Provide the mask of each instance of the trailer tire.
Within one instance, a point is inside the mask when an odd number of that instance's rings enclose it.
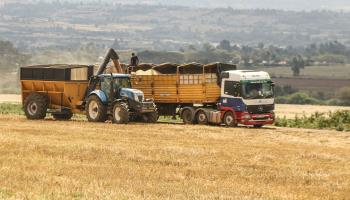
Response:
[[[117,103],[115,104],[113,108],[113,117],[112,122],[116,124],[125,124],[129,123],[129,111],[126,103]]]
[[[28,119],[33,120],[37,120],[44,119],[46,116],[46,114],[48,106],[48,102],[47,97],[39,93],[32,93],[25,99],[24,104],[24,111],[27,118]]]
[[[197,123],[203,125],[207,125],[208,123],[208,117],[205,111],[203,110],[199,110],[198,112],[197,110],[196,119]]]
[[[195,118],[195,110],[191,107],[185,107],[184,109],[183,107],[181,114],[181,118],[182,118],[184,123],[187,124],[194,124]]]
[[[86,115],[89,122],[105,122],[107,119],[107,109],[106,107],[96,95],[89,96],[86,104]]]
[[[229,127],[237,127],[237,121],[236,117],[234,113],[230,111],[229,111],[225,113],[224,118],[223,120],[226,126]]]
[[[69,112],[65,113],[52,113],[53,118],[56,120],[69,120],[73,117],[73,113],[72,112]]]
[[[146,118],[145,121],[145,122],[150,123],[155,123],[157,122],[159,117],[157,112],[150,112],[152,113],[148,113],[144,114],[145,118]]]

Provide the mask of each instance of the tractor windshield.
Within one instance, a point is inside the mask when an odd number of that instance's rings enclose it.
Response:
[[[124,88],[131,88],[131,83],[129,78],[114,78],[113,85],[113,86],[115,89]]]
[[[260,99],[273,98],[274,96],[273,85],[272,81],[268,80],[262,80],[264,81],[257,80],[259,81],[246,81],[242,83],[242,89],[243,97],[246,99]]]

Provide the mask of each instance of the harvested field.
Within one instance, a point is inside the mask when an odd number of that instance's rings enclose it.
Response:
[[[289,119],[294,118],[296,117],[294,116],[298,116],[300,117],[304,115],[309,116],[314,113],[317,112],[327,113],[328,112],[333,112],[339,110],[350,110],[350,107],[336,106],[332,106],[312,105],[298,105],[282,104],[278,104],[276,105],[276,109],[275,111],[278,117],[285,117]]]
[[[17,103],[21,101],[21,97],[20,95],[10,94],[0,94],[0,103],[9,102]]]
[[[158,124],[152,125],[143,124],[115,125],[104,123],[90,123],[82,121],[59,122],[51,120],[37,121],[29,121],[19,116],[0,115],[0,122],[0,199],[179,199],[347,199],[350,195],[350,134],[331,131],[322,131],[299,129],[273,128],[258,129],[246,128],[231,128]]]
[[[317,91],[326,92],[334,92],[343,87],[349,86],[350,84],[350,79],[326,79],[296,78],[272,78],[272,79],[277,85],[281,85],[281,86],[285,85],[289,85],[296,89],[303,90]]]

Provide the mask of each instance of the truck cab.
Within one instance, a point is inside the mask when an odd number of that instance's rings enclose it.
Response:
[[[220,100],[218,106],[223,113],[230,111],[236,116],[231,116],[235,122],[245,125],[252,125],[255,127],[261,127],[264,125],[274,123],[275,115],[273,111],[275,106],[274,97],[274,84],[267,72],[247,70],[233,70],[222,72],[221,77],[222,78],[221,85],[221,91]],[[230,123],[230,116],[226,117],[223,117],[225,124]]]

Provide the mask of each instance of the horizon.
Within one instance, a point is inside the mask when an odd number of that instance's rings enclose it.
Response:
[[[202,1],[194,0],[174,0],[170,2],[165,0],[121,0],[117,1],[113,0],[87,0],[83,1],[79,0],[62,1],[58,0],[26,0],[22,1],[16,0],[3,0],[0,3],[0,7],[8,3],[42,3],[46,2],[77,3],[91,3],[100,4],[109,3],[127,5],[137,5],[144,6],[142,5],[155,6],[165,6],[167,7],[176,6],[192,8],[206,8],[210,9],[221,8],[231,8],[235,10],[272,10],[293,11],[302,12],[323,11],[346,12],[350,12],[350,2],[343,0],[337,0],[330,2],[323,0],[311,0],[307,1],[297,0],[296,1],[290,0],[285,0],[282,3],[281,0],[244,0],[219,0],[215,1],[215,3],[209,0],[200,0]]]

